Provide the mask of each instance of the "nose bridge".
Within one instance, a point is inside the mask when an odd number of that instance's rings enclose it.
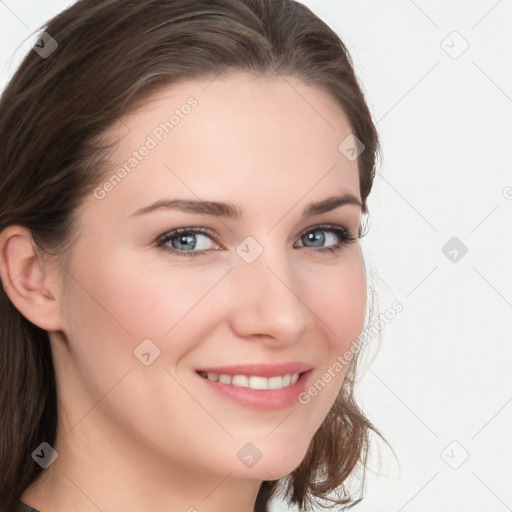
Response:
[[[299,339],[307,327],[310,320],[310,314],[301,296],[302,290],[299,275],[294,270],[290,254],[283,248],[267,245],[254,260],[249,263],[242,255],[236,263],[233,275],[232,302],[233,308],[232,313],[233,327],[241,336],[266,335],[282,342],[290,343]]]

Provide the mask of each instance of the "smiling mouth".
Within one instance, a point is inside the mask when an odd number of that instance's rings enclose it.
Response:
[[[255,390],[277,390],[293,386],[298,380],[302,373],[290,373],[279,376],[266,377],[260,376],[236,374],[238,375],[223,374],[211,372],[199,371],[198,374],[202,377],[213,382],[217,382],[238,387],[243,387]]]

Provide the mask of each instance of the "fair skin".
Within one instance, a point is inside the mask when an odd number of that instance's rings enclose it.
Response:
[[[13,284],[6,289],[17,308],[35,324],[49,331],[59,390],[59,425],[55,447],[60,456],[23,495],[21,500],[43,512],[116,512],[148,512],[158,510],[213,512],[251,512],[261,481],[284,477],[300,464],[312,438],[329,411],[346,374],[346,366],[310,403],[258,410],[213,391],[196,369],[215,366],[300,362],[312,369],[302,378],[309,387],[345,352],[363,328],[366,302],[366,279],[359,242],[345,243],[335,233],[314,227],[323,224],[340,226],[357,236],[362,208],[352,203],[306,217],[303,210],[310,204],[347,193],[360,200],[357,164],[339,153],[338,144],[352,132],[345,115],[323,90],[306,85],[296,78],[260,78],[232,75],[211,82],[184,82],[163,90],[111,131],[122,136],[109,178],[171,113],[193,95],[199,103],[127,176],[100,200],[91,194],[80,209],[77,228],[79,235],[66,271],[58,258],[36,259],[30,233],[20,226],[12,226],[0,234],[2,280]],[[140,216],[132,213],[165,197],[231,203],[241,211],[240,219],[161,208]],[[215,235],[191,235],[203,254],[183,258],[156,245],[155,240],[175,228],[209,228]],[[133,353],[143,339],[151,339],[161,355],[146,367]],[[251,264],[244,260],[235,248],[250,235],[263,251]],[[261,459],[249,468],[236,455],[248,441],[260,451]],[[310,246],[306,234],[313,232],[322,243]],[[335,245],[342,248],[336,252],[318,251]],[[175,245],[185,252],[191,245]],[[61,279],[69,274],[68,287]]]

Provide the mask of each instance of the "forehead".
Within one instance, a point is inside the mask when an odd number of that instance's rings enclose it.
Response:
[[[250,75],[232,74],[211,80],[182,82],[161,89],[137,109],[112,128],[111,132],[119,141],[112,155],[112,169],[103,181],[109,180],[121,167],[125,170],[108,193],[109,202],[122,201],[133,206],[168,195],[176,195],[242,203],[246,201],[256,205],[263,201],[298,202],[303,196],[305,202],[323,199],[327,193],[349,192],[360,198],[357,162],[347,159],[337,148],[351,132],[350,123],[339,105],[321,88],[307,85],[295,77],[255,77]]]

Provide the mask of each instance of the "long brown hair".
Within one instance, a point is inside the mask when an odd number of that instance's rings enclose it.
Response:
[[[257,75],[296,76],[307,84],[317,86],[334,98],[348,117],[353,133],[366,147],[358,159],[360,190],[365,214],[379,150],[377,133],[346,48],[338,36],[305,6],[290,0],[80,0],[50,21],[43,29],[58,44],[47,56],[30,50],[4,91],[0,103],[0,231],[13,224],[26,226],[41,248],[65,255],[73,239],[77,208],[108,171],[109,146],[102,137],[114,123],[150,97],[158,89],[186,79],[214,77],[227,70],[248,72]],[[10,301],[4,289],[10,284],[5,282],[0,289],[0,506],[11,508],[42,470],[30,456],[42,440],[54,444],[58,417],[56,383],[48,334],[23,317]],[[303,462],[286,479],[262,482],[256,503],[256,511],[265,511],[282,483],[290,502],[304,510],[314,501],[326,499],[345,507],[357,503],[346,486],[348,476],[366,463],[370,431],[378,432],[357,407],[353,393],[356,361],[354,357],[333,408],[313,438]],[[53,47],[45,35],[48,52]]]

